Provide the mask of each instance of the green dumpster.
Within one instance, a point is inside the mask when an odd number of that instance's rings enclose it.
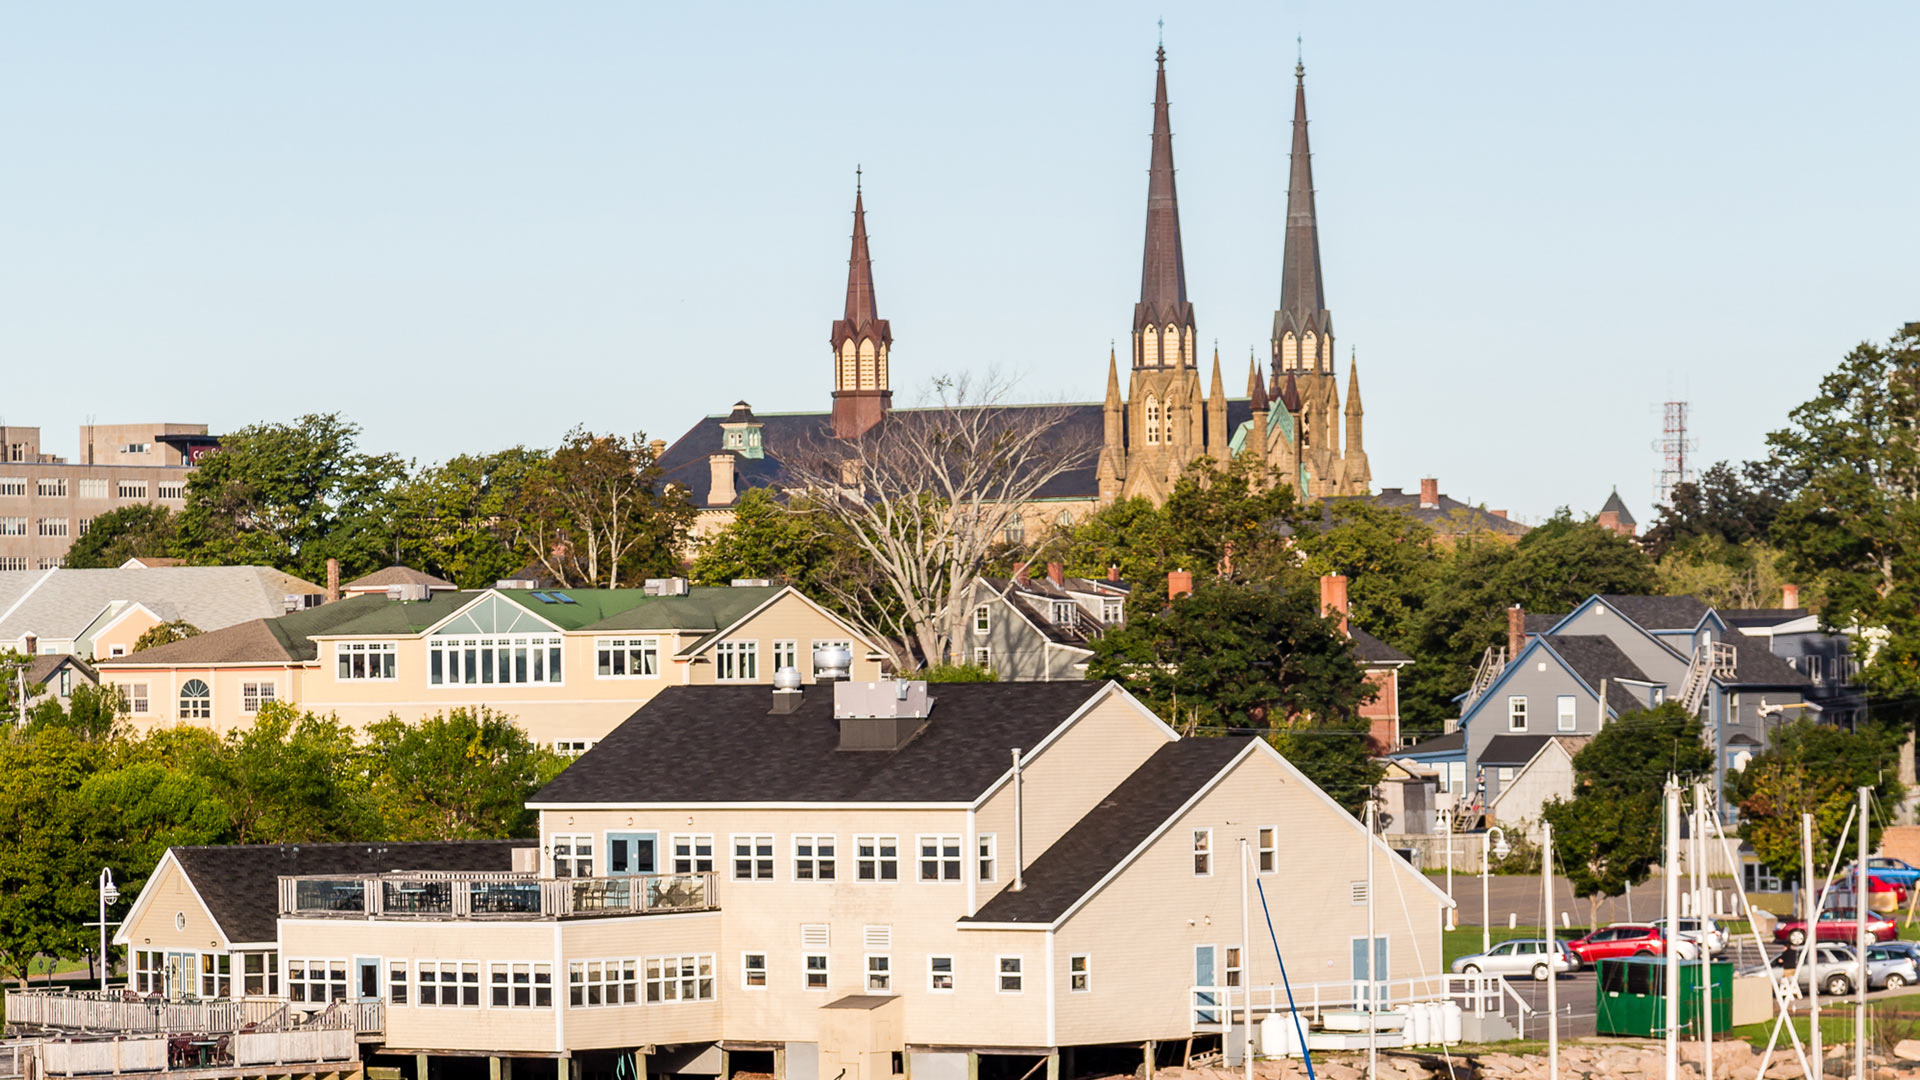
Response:
[[[1600,960],[1597,965],[1597,1034],[1657,1038],[1665,1036],[1665,959],[1660,957],[1639,956]],[[1679,966],[1681,1033],[1690,1037],[1698,1036],[1701,1005],[1701,983],[1704,968],[1712,986],[1712,1030],[1720,1033],[1731,1027],[1733,966],[1726,962],[1682,961]]]

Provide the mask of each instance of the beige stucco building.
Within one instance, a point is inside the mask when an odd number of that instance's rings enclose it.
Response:
[[[42,570],[61,566],[74,539],[86,533],[94,517],[130,505],[151,504],[179,511],[184,505],[186,480],[196,456],[215,444],[204,424],[142,423],[81,426],[77,462],[42,451],[39,427],[0,426],[0,571]]]

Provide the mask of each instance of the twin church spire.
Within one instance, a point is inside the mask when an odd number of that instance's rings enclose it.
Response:
[[[879,318],[864,210],[863,194],[857,169],[853,231],[844,317],[833,322],[830,339],[835,359],[832,424],[836,438],[856,438],[882,420],[891,403],[888,366],[891,337],[889,321]]]

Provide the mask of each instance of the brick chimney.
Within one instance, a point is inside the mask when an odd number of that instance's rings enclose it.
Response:
[[[1193,578],[1190,571],[1182,569],[1169,572],[1167,583],[1169,600],[1182,596],[1191,595],[1193,591]]]
[[[332,603],[338,601],[341,597],[340,564],[338,558],[328,558],[326,565],[326,582],[324,599],[326,603]]]
[[[1507,611],[1507,650],[1509,663],[1517,658],[1524,647],[1526,639],[1525,624],[1525,612],[1521,605],[1514,604]]]
[[[1488,513],[1494,517],[1503,520],[1507,520],[1509,516],[1508,510],[1502,509],[1488,510]]]
[[[1054,585],[1064,587],[1064,563],[1054,561],[1047,564],[1047,575]]]
[[[1348,600],[1348,579],[1343,575],[1324,575],[1319,578],[1321,607],[1324,614],[1338,617],[1340,633],[1346,636],[1350,636],[1348,620],[1349,607]]]
[[[1116,564],[1110,564],[1107,573],[1107,581],[1112,582],[1120,582],[1120,567]]]
[[[1800,606],[1798,585],[1785,583],[1782,587],[1782,607],[1788,609],[1795,609]]]
[[[723,506],[730,505],[736,500],[735,475],[735,458],[733,454],[724,452],[710,455],[709,459],[711,478],[708,500],[710,505]]]
[[[1423,478],[1420,482],[1420,509],[1437,509],[1439,505],[1438,478]]]
[[[667,446],[666,440],[661,439],[657,439],[649,441],[648,448],[652,456],[656,461],[663,453]]]

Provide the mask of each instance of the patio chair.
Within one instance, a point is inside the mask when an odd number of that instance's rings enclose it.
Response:
[[[192,1064],[195,1056],[192,1035],[173,1035],[168,1038],[168,1060],[170,1068],[178,1068]]]
[[[216,1040],[212,1053],[214,1064],[225,1064],[230,1062],[229,1052],[231,1035],[223,1033]]]

